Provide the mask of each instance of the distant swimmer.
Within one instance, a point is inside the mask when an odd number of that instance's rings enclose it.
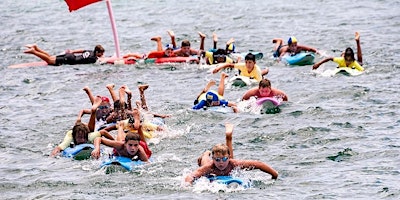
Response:
[[[295,55],[303,51],[318,53],[317,49],[315,48],[303,45],[298,45],[298,41],[295,37],[291,36],[288,40],[286,45],[283,44],[283,39],[281,38],[275,38],[273,39],[273,43],[275,43],[274,51],[273,55],[279,62],[282,57],[283,56],[288,53],[292,55]]]
[[[355,32],[355,39],[357,47],[357,61],[355,58],[353,49],[349,47],[345,49],[344,53],[342,53],[341,57],[332,57],[326,58],[317,63],[313,65],[313,70],[317,69],[318,68],[324,63],[330,61],[336,62],[338,64],[337,68],[343,67],[347,67],[359,70],[360,71],[364,71],[364,68],[362,67],[363,63],[361,47],[360,42],[360,36],[359,32]]]
[[[68,50],[63,54],[55,56],[53,56],[41,49],[35,44],[31,45],[25,45],[28,49],[23,52],[27,54],[32,54],[40,58],[46,62],[50,65],[58,66],[61,65],[65,64],[69,65],[82,64],[89,64],[96,63],[98,59],[102,57],[105,51],[103,47],[100,45],[96,45],[93,51],[91,50],[84,50],[80,49],[76,50]]]

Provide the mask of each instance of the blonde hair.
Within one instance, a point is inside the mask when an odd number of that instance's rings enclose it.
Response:
[[[212,149],[212,155],[216,154],[217,153],[221,153],[219,154],[226,155],[226,154],[230,155],[230,152],[228,146],[226,144],[220,143],[221,144],[216,144]]]

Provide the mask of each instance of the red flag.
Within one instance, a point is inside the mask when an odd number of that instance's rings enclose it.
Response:
[[[69,8],[69,11],[72,12],[72,11],[80,9],[80,8],[96,2],[100,1],[102,0],[65,0],[65,1],[67,4]]]

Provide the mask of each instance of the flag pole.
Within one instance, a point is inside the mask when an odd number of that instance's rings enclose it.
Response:
[[[106,0],[106,2],[110,19],[111,24],[113,33],[114,41],[115,42],[116,54],[117,58],[120,58],[120,48],[119,44],[118,35],[116,27],[115,20],[113,14],[111,3],[111,0]]]

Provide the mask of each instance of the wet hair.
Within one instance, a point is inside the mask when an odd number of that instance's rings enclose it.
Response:
[[[263,79],[259,82],[259,88],[264,88],[271,87],[271,84],[269,80],[265,78]]]
[[[104,53],[105,51],[105,49],[100,45],[96,45],[94,49],[94,53]]]
[[[346,48],[344,55],[344,57],[349,56],[352,58],[352,61],[355,61],[354,52],[352,48],[348,47],[349,48]]]
[[[181,47],[185,47],[188,46],[190,47],[191,45],[189,41],[187,40],[183,40],[181,43]]]
[[[130,132],[129,131],[126,135],[125,139],[125,143],[126,143],[131,140],[138,141],[140,142],[141,139],[139,134]]]
[[[224,61],[222,62],[226,62],[226,50],[222,49],[217,49],[213,54],[213,61],[214,63],[212,64],[216,64],[218,63],[217,58],[221,56],[225,57],[224,58]]]
[[[77,122],[72,129],[72,133],[73,141],[75,145],[78,145],[76,138],[77,133],[79,132],[83,132],[85,134],[85,138],[87,142],[88,140],[88,134],[90,133],[90,129],[89,128],[86,124],[79,122]]]
[[[245,60],[251,60],[255,62],[256,59],[254,54],[250,53],[249,53],[245,56]]]
[[[221,144],[216,144],[212,149],[212,155],[219,153],[223,155],[227,155],[226,154],[230,155],[230,152],[228,146],[226,144],[220,143]]]

